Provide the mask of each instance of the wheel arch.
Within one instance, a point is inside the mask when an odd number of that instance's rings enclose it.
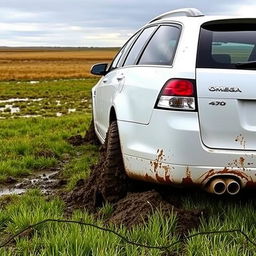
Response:
[[[113,121],[117,121],[117,117],[116,112],[114,106],[112,106],[110,110],[109,119],[109,126]]]

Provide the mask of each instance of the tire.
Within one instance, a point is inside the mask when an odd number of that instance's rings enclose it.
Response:
[[[101,180],[102,184],[101,189],[101,193],[105,201],[111,202],[115,202],[124,197],[127,193],[127,176],[125,172],[122,155],[119,136],[118,130],[117,121],[114,121],[110,124],[106,138],[106,157],[101,175]]]

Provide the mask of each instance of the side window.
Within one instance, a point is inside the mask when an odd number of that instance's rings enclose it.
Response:
[[[147,41],[155,29],[157,27],[150,27],[143,30],[143,31],[135,42],[130,51],[125,61],[124,65],[130,65],[135,64],[136,61],[140,52]]]
[[[180,34],[181,29],[175,26],[167,26],[163,25],[165,26],[160,26],[148,44],[143,53],[139,61],[139,64],[158,65],[171,65],[175,54]]]
[[[127,51],[130,47],[136,38],[136,36],[139,34],[137,33],[134,35],[129,39],[118,53],[114,59],[111,65],[111,68],[109,69],[114,69],[120,67],[122,63],[123,58]]]
[[[124,48],[120,50],[114,59],[111,65],[111,69],[112,69],[116,68],[118,63],[120,59],[122,54],[123,54]]]

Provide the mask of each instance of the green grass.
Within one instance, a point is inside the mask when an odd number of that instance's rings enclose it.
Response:
[[[0,182],[4,182],[8,176],[17,177],[22,177],[44,169],[48,169],[57,166],[62,162],[61,176],[68,180],[66,191],[71,190],[79,179],[88,177],[90,170],[90,166],[96,162],[98,157],[98,148],[92,145],[72,146],[65,140],[70,136],[79,134],[84,135],[85,131],[89,125],[91,118],[89,106],[90,102],[90,90],[96,79],[70,80],[48,81],[33,84],[26,82],[0,82],[1,99],[16,98],[43,98],[42,105],[37,102],[14,102],[21,110],[20,115],[39,113],[44,117],[24,118],[5,112],[0,114],[7,119],[0,119]],[[100,256],[107,255],[136,256],[167,255],[159,251],[139,248],[135,246],[128,245],[112,234],[107,233],[88,227],[82,227],[74,225],[50,223],[38,227],[32,232],[18,238],[8,246],[0,250],[0,255],[10,255],[14,256],[23,255],[81,255]],[[240,228],[254,240],[256,233],[256,207],[254,199],[230,200],[221,197],[217,198],[203,193],[194,192],[181,194],[179,200],[185,209],[207,209],[209,217],[202,218],[200,227],[196,230],[192,230],[189,234],[194,234],[200,231],[223,230]],[[64,202],[58,198],[46,198],[36,190],[32,190],[21,196],[10,196],[0,198],[0,242],[26,226],[47,218],[64,218]],[[248,243],[241,234],[198,236],[193,238],[178,245],[171,249],[171,255],[197,255],[201,256],[223,255],[228,256],[239,255],[256,255],[255,247]],[[124,227],[110,227],[134,241],[154,245],[170,244],[178,239],[176,231],[178,223],[175,213],[169,218],[164,218],[161,212],[156,212],[150,219],[148,224],[128,230]],[[96,220],[91,215],[84,211],[76,211],[71,218],[75,220],[80,220],[102,226],[113,210],[113,205],[107,204],[99,210],[100,219]],[[83,103],[79,111],[68,114],[68,108],[78,108]],[[56,100],[67,103],[57,107]],[[56,112],[67,113],[60,117],[56,117]],[[46,152],[45,156],[42,152]]]
[[[89,227],[84,227],[74,224],[70,224],[48,223],[37,227],[32,233],[15,240],[15,243],[8,248],[0,250],[1,255],[72,255],[100,255],[104,256],[123,255],[154,255],[158,256],[162,255],[161,251],[144,249],[129,245],[121,241],[121,239],[113,234],[108,233]],[[63,210],[64,206],[61,200],[57,198],[50,201],[45,200],[38,191],[30,191],[20,199],[17,197],[12,198],[12,204],[9,204],[5,209],[0,212],[0,230],[4,230],[1,237],[6,237],[24,228],[29,225],[48,218],[52,218],[63,219]],[[109,226],[113,229],[130,239],[138,242],[151,244],[156,246],[161,244],[175,241],[176,236],[170,237],[170,235],[174,233],[176,220],[176,216],[172,215],[169,219],[162,217],[161,212],[157,212],[151,217],[148,224],[141,228],[138,227],[128,230],[124,227],[119,227]],[[73,215],[71,219],[103,226],[103,219],[95,220],[92,215],[81,211],[76,211]]]
[[[88,107],[90,103],[91,87],[98,81],[94,79],[78,79],[76,80],[68,80],[42,81],[37,83],[23,82],[0,82],[1,95],[0,99],[5,100],[17,98],[28,99],[43,99],[40,101],[22,101],[12,103],[16,107],[20,107],[20,112],[13,114],[5,112],[0,112],[0,116],[7,118],[0,120],[1,125],[0,134],[0,181],[4,181],[8,176],[19,177],[31,174],[36,171],[55,167],[59,162],[68,157],[71,161],[64,173],[66,178],[71,177],[69,187],[71,188],[79,178],[86,177],[89,171],[89,166],[97,160],[97,147],[87,146],[76,148],[71,145],[65,140],[71,136],[79,134],[84,135],[91,119],[91,111]],[[29,114],[34,115],[41,115],[44,117],[22,118],[16,117]],[[76,108],[77,112],[68,114],[69,108]],[[56,117],[56,112],[63,113],[62,117]]]
[[[68,116],[49,118],[37,118],[1,120],[0,141],[0,180],[4,181],[9,176],[17,177],[33,173],[35,171],[44,169],[48,169],[57,165],[58,162],[68,157],[72,159],[75,158],[69,166],[69,171],[65,172],[66,176],[70,176],[70,173],[82,176],[82,173],[88,172],[90,163],[91,164],[97,159],[97,147],[89,146],[83,146],[78,148],[74,147],[67,142],[66,139],[73,135],[79,134],[84,135],[92,117],[88,114],[73,114]],[[46,156],[42,153],[46,151]],[[80,155],[79,159],[76,155]]]
[[[0,250],[0,255],[110,255],[126,256],[135,255],[164,255],[162,251],[141,248],[124,243],[120,238],[112,234],[95,229],[91,227],[84,227],[74,224],[49,223],[39,226],[30,233],[16,239],[14,243],[4,249]],[[36,222],[49,218],[63,219],[64,203],[58,198],[47,200],[41,195],[39,191],[33,190],[21,197],[13,196],[10,203],[0,211],[0,222],[1,240]],[[247,233],[253,240],[256,234],[255,221],[255,205],[251,202],[234,202],[228,203],[224,200],[219,200],[214,199],[210,208],[209,220],[203,219],[199,229],[191,231],[191,235],[200,231],[219,230],[224,230],[240,228]],[[218,235],[198,236],[175,246],[170,249],[171,255],[217,255],[226,255],[230,256],[239,255],[256,255],[255,248],[245,240],[241,234],[236,233],[225,235]],[[156,246],[174,243],[179,238],[175,232],[177,225],[177,217],[173,213],[169,218],[163,217],[160,211],[152,215],[146,225],[142,226],[136,226],[128,230],[124,227],[116,227],[110,224],[109,228],[113,229],[130,240],[145,244]],[[71,219],[94,224],[100,226],[104,226],[104,221],[109,215],[113,209],[111,205],[107,204],[100,211],[102,218],[95,220],[93,216],[84,211],[78,211],[74,212]],[[207,196],[203,196],[201,200],[196,201],[197,194],[182,198],[184,207],[191,209],[205,206],[209,207],[207,200]]]
[[[69,182],[66,189],[70,190],[74,187],[78,180],[81,179],[87,178],[90,172],[90,166],[98,161],[98,146],[90,145],[83,145],[83,146],[76,148],[76,157],[73,158],[69,163],[64,166],[62,173],[63,178],[69,178]]]
[[[202,208],[207,209],[209,218],[203,218],[199,229],[191,232],[191,234],[200,232],[201,231],[222,231],[227,230],[240,229],[250,236],[250,238],[255,241],[256,229],[256,215],[255,200],[243,198],[243,199],[222,198],[212,197],[208,195],[199,195],[196,193],[192,195],[188,195],[182,199],[183,201],[183,206],[188,209],[198,209]],[[230,256],[237,255],[256,255],[256,248],[250,244],[240,233],[233,233],[231,234],[225,234],[201,236],[195,237],[188,241],[188,244],[185,250],[185,255],[226,255]]]
[[[16,101],[12,103],[7,103],[1,102],[0,107],[6,107],[6,109],[0,112],[0,118],[19,117],[29,115],[37,115],[45,117],[54,117],[58,114],[65,115],[70,114],[70,111],[74,110],[78,113],[91,113],[91,86],[98,81],[94,78],[88,79],[79,79],[42,81],[38,81],[37,83],[25,82],[0,82],[0,89],[1,93],[0,100],[15,99],[29,99],[26,101]],[[20,111],[15,113],[11,113],[11,109],[5,105],[12,105],[12,107],[19,108]]]

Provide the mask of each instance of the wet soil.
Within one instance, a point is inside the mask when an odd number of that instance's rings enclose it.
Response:
[[[91,122],[89,127],[84,137],[80,135],[75,135],[68,138],[67,140],[71,145],[75,146],[79,146],[88,143],[86,144],[100,145],[100,143],[95,133],[94,127],[94,123],[92,122]]]
[[[67,182],[66,180],[62,180],[60,173],[63,166],[60,166],[52,170],[48,170],[29,177],[24,178],[20,181],[10,177],[7,180],[5,185],[0,186],[0,196],[4,195],[19,194],[26,192],[26,190],[35,188],[39,189],[46,195],[60,195],[66,203],[66,215],[70,216],[75,209],[83,209],[92,213],[97,217],[102,217],[100,213],[100,208],[107,202],[111,203],[113,207],[113,211],[105,220],[106,224],[111,223],[118,225],[124,225],[129,228],[135,225],[145,225],[149,218],[154,212],[159,211],[168,218],[174,212],[177,216],[177,232],[183,236],[190,230],[199,226],[201,217],[206,215],[204,210],[187,210],[183,209],[178,197],[173,193],[172,188],[128,179],[128,176],[124,179],[115,179],[111,180],[104,175],[104,170],[110,163],[106,163],[107,149],[105,144],[99,147],[100,154],[99,163],[91,167],[91,174],[87,180],[82,179],[78,181],[74,189],[70,193],[62,192]],[[80,145],[86,143],[98,144],[98,140],[95,135],[92,124],[85,137],[79,136],[73,136],[68,140],[73,145]],[[51,152],[39,152],[40,155],[45,156],[51,155]],[[124,193],[120,193],[119,187],[123,185],[125,189]],[[114,175],[126,175],[124,174],[113,170]],[[125,184],[118,184],[122,180]],[[111,182],[111,191],[109,185]]]
[[[92,213],[97,217],[99,216],[99,209],[103,206],[105,202],[110,202],[114,209],[112,213],[105,222],[117,225],[124,225],[129,228],[135,225],[143,225],[147,222],[150,215],[157,211],[161,211],[163,215],[167,217],[171,215],[173,212],[177,214],[178,228],[177,232],[180,234],[185,234],[190,230],[199,226],[201,217],[206,215],[204,210],[188,210],[182,209],[178,199],[166,193],[168,189],[163,186],[159,186],[143,182],[135,181],[129,179],[125,180],[128,184],[123,184],[127,189],[120,199],[120,194],[113,189],[111,195],[106,197],[104,193],[108,189],[110,180],[105,180],[104,172],[104,168],[106,168],[106,157],[107,151],[105,143],[104,145],[100,147],[100,158],[98,164],[91,167],[91,174],[89,178],[85,180],[79,180],[76,185],[73,191],[62,196],[66,204],[66,214],[70,215],[74,209],[84,209]],[[120,184],[111,184],[113,188],[120,186]],[[94,144],[96,142],[92,139]]]
[[[148,183],[148,189],[141,191],[141,187],[137,187],[137,192],[134,186],[132,188],[133,193],[129,191],[123,198],[119,199],[118,194],[116,203],[112,203],[114,210],[106,221],[106,223],[111,223],[117,225],[123,225],[129,228],[135,225],[144,225],[148,220],[149,216],[155,212],[160,211],[167,218],[174,212],[177,216],[178,226],[177,231],[179,234],[184,235],[190,230],[199,226],[201,217],[206,217],[206,210],[187,210],[180,208],[180,202],[175,203],[177,199],[172,198],[171,196],[164,198],[161,194],[163,191],[157,187],[157,189],[151,189],[152,185]],[[95,214],[96,217],[100,216],[99,209],[105,202],[104,197],[101,193],[100,186],[96,180],[97,175],[91,175],[89,179],[85,180],[79,180],[74,190],[67,195],[64,195],[64,200],[67,206],[66,210],[66,214],[69,215],[76,209],[83,209]],[[144,183],[144,188],[146,187]]]
[[[193,211],[189,211],[182,209],[180,209],[175,206],[164,200],[160,193],[154,190],[149,191],[134,193],[128,193],[126,197],[117,202],[114,206],[114,211],[108,220],[108,222],[118,225],[124,225],[129,228],[135,225],[143,224],[148,221],[148,217],[155,212],[159,211],[166,217],[170,216],[173,212],[177,214],[178,221],[178,225],[177,232],[181,234],[187,233],[187,231],[198,227],[199,223],[199,218],[204,216],[204,211],[200,210]]]
[[[95,145],[100,145],[100,143],[95,132],[94,127],[94,123],[95,122],[91,121],[90,125],[86,133],[84,138],[84,142],[87,143]]]
[[[67,194],[63,194],[63,198],[67,205],[67,212],[71,212],[75,209],[80,208],[84,208],[90,212],[95,213],[96,209],[104,204],[105,201],[103,197],[102,190],[104,190],[104,185],[106,185],[106,181],[103,179],[101,174],[103,170],[106,154],[106,149],[105,144],[99,148],[100,154],[99,163],[91,167],[91,174],[88,179],[84,180],[82,179],[78,181],[73,191]],[[112,201],[116,201],[118,199],[118,195],[116,195],[117,199],[115,198],[115,194],[113,190],[114,199],[113,197]]]
[[[15,195],[20,195],[24,193],[29,189],[39,189],[43,194],[48,195],[53,195],[60,192],[61,189],[67,184],[66,180],[59,178],[61,177],[60,173],[63,165],[69,162],[70,157],[67,153],[66,157],[64,153],[62,162],[60,162],[58,166],[54,168],[49,170],[45,170],[29,176],[25,178],[18,179],[11,177],[7,178],[4,184],[0,184],[0,196]],[[74,146],[78,146],[87,143],[98,145],[99,142],[94,131],[94,126],[92,122],[84,138],[80,135],[72,136],[66,140]],[[57,157],[51,150],[45,149],[40,151],[36,152],[36,156],[41,157]]]
[[[85,144],[84,138],[80,135],[76,135],[69,137],[67,140],[67,142],[74,146],[79,146]]]
[[[58,175],[59,171],[55,169],[53,170],[47,170],[40,172],[37,173],[28,177],[24,178],[20,181],[11,177],[8,177],[6,182],[5,183],[5,184],[0,185],[0,196],[12,195],[17,194],[19,195],[24,193],[29,189],[37,189],[41,190],[42,193],[46,195],[50,195],[55,193],[65,185],[68,184],[66,180],[59,179]]]

